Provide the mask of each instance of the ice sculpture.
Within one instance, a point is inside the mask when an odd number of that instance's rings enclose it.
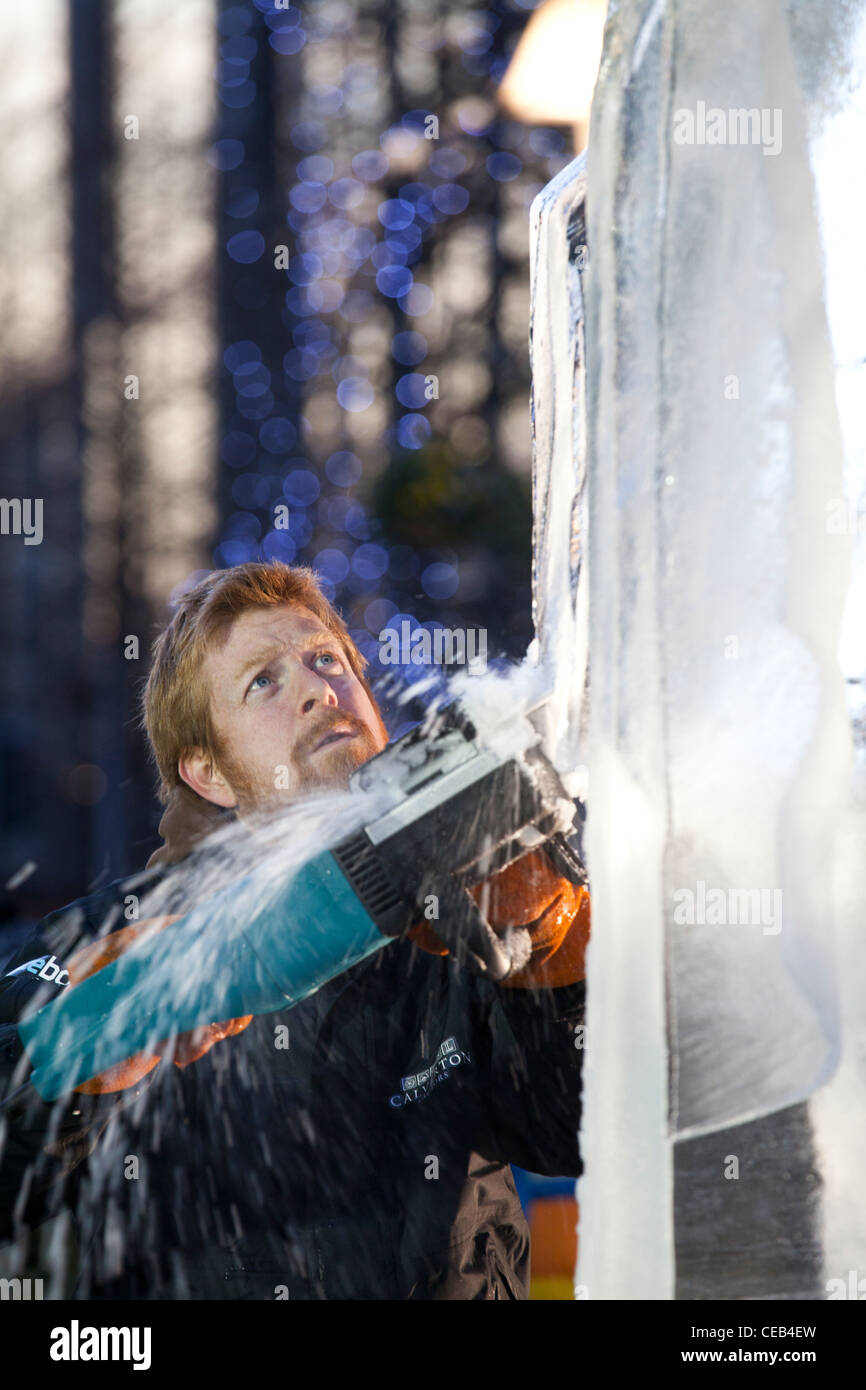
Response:
[[[857,1013],[846,982],[862,955],[853,936],[864,831],[852,795],[852,739],[837,651],[850,572],[851,536],[830,521],[833,502],[844,497],[843,454],[824,295],[831,240],[815,212],[815,114],[843,70],[850,77],[858,7],[848,6],[850,30],[788,12],[781,3],[635,2],[610,5],[587,163],[578,159],[541,194],[534,208],[533,393],[536,460],[536,601],[540,655],[557,665],[561,715],[555,738],[562,771],[589,764],[587,851],[593,897],[578,1286],[589,1298],[826,1297],[830,1231],[844,1228],[846,1139],[836,1122],[843,1020]],[[844,1092],[866,1130],[863,1078]]]

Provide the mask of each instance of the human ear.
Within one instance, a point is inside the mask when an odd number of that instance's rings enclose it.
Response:
[[[197,747],[185,752],[178,761],[178,772],[183,781],[195,792],[204,799],[224,808],[234,808],[237,804],[237,798],[228,783],[217,768],[212,757],[201,748]]]

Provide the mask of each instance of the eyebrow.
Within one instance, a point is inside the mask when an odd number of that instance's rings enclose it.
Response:
[[[234,679],[236,684],[241,684],[252,670],[265,666],[276,656],[282,653],[286,648],[282,645],[273,644],[265,648],[260,648],[257,653],[250,657],[238,671]]]

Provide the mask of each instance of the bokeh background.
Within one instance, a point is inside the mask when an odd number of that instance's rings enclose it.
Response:
[[[157,841],[159,810],[136,712],[151,642],[176,594],[211,568],[267,556],[314,566],[374,665],[380,630],[401,621],[486,630],[490,658],[519,659],[530,640],[529,204],[583,142],[605,6],[578,0],[514,0],[474,8],[456,0],[319,0],[281,9],[267,0],[46,0],[0,9],[0,461],[3,497],[43,498],[43,543],[0,536],[2,663],[0,667],[0,911],[7,924],[27,921],[141,865]],[[588,75],[564,79],[556,58],[576,21]]]

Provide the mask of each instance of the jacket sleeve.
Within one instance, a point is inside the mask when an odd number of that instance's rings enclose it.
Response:
[[[507,991],[495,986],[488,991],[487,1032],[490,1079],[487,1119],[491,1156],[546,1176],[580,1176],[583,1171],[577,1135],[581,1119],[581,1087],[584,1050],[585,981],[556,989],[543,988]]]
[[[75,913],[74,909],[47,917],[0,971],[0,1101],[21,1089],[21,1093],[0,1111],[0,1243],[18,1237],[22,1227],[33,1227],[55,1215],[64,1201],[73,1200],[81,1160],[90,1154],[115,1111],[140,1093],[140,1089],[107,1096],[74,1093],[47,1104],[32,1087],[25,1086],[31,1070],[16,1025],[68,986],[64,962],[89,934],[82,915]]]

